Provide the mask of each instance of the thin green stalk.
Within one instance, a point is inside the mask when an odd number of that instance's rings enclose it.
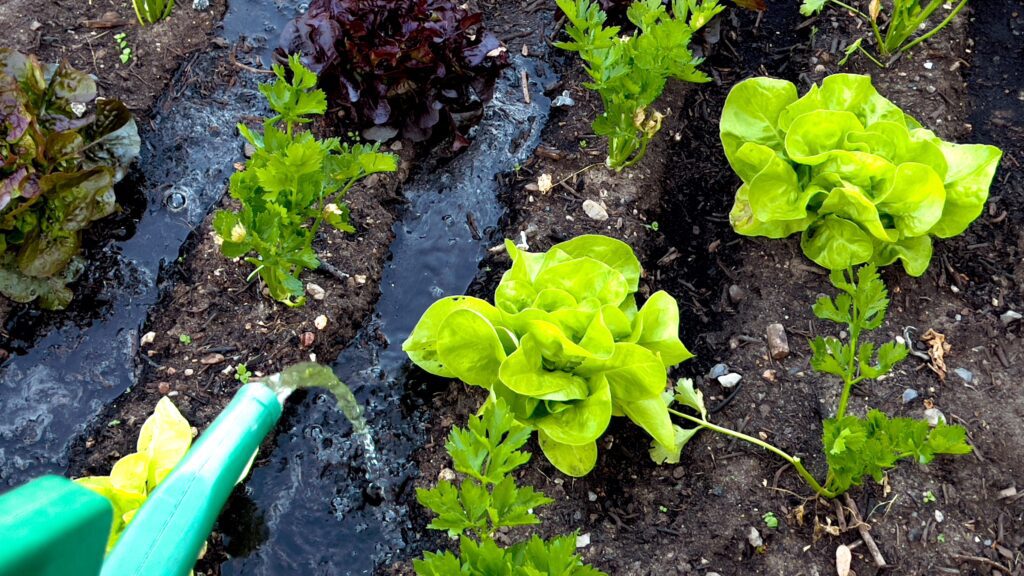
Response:
[[[899,49],[900,52],[904,52],[932,37],[944,28],[966,5],[968,0],[962,0],[942,22],[930,31],[926,33]]]
[[[856,379],[859,340],[861,320],[855,299],[854,297],[851,309],[850,340],[851,351],[849,364],[846,372],[843,377],[843,387],[836,415],[836,419],[842,418],[845,414],[852,389]],[[856,281],[856,272],[851,268],[849,271],[851,283]]]
[[[829,499],[835,498],[837,494],[823,487],[803,465],[800,458],[791,455],[773,445],[754,437],[726,428],[713,424],[707,421],[669,408],[670,413],[685,419],[698,425],[698,427],[705,428],[755,445],[765,449],[775,454],[790,463],[807,484],[819,495]]]
[[[864,13],[857,9],[853,7],[838,0],[829,0],[834,4],[844,9],[849,11],[857,16],[866,19],[870,20]]]

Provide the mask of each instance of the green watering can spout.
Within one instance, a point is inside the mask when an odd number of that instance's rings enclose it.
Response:
[[[200,437],[183,459],[155,490],[130,523],[103,564],[101,576],[185,576],[189,574],[212,529],[216,519],[234,488],[248,468],[265,436],[274,428],[282,413],[282,403],[290,390],[276,391],[262,383],[254,382],[242,387],[227,407]]]

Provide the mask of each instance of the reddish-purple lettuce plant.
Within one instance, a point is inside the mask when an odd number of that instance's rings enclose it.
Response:
[[[452,0],[313,0],[307,12],[289,23],[283,30],[277,57],[300,52],[304,65],[318,74],[321,87],[327,92],[331,106],[341,107],[347,124],[360,129],[379,127],[384,134],[399,134],[415,141],[423,141],[434,135],[453,136],[456,150],[467,143],[463,133],[466,124],[479,119],[483,104],[491,98],[497,74],[508,63],[504,48],[495,36],[482,30],[482,14],[472,12]]]

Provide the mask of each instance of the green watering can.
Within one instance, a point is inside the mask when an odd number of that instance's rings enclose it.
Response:
[[[178,465],[152,493],[125,530],[109,555],[104,554],[113,514],[112,507],[105,498],[64,478],[53,476],[42,477],[0,497],[0,576],[184,576],[189,574],[228,497],[248,467],[264,437],[274,428],[282,413],[282,404],[290,390],[276,392],[263,383],[255,382],[241,387],[227,407],[200,437]]]

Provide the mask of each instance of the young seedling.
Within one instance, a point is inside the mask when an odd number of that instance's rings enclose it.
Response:
[[[585,70],[593,81],[585,86],[599,93],[604,111],[593,123],[594,133],[608,139],[607,167],[619,171],[633,165],[643,157],[650,142],[660,129],[664,115],[651,107],[660,96],[669,77],[699,84],[711,79],[696,68],[703,60],[693,56],[689,48],[692,35],[725,8],[715,0],[672,0],[670,15],[661,0],[637,0],[628,8],[627,17],[638,29],[631,34],[623,35],[619,26],[606,26],[607,15],[592,0],[556,0],[568,19],[566,31],[571,41],[555,43],[558,48],[578,53],[585,63]],[[585,140],[579,146],[585,149]]]
[[[446,479],[429,489],[417,488],[417,500],[436,515],[429,528],[447,531],[450,537],[460,539],[460,557],[450,552],[426,553],[423,559],[413,561],[415,570],[419,576],[450,576],[454,574],[557,574],[567,576],[598,576],[604,573],[583,564],[576,552],[576,536],[569,535],[546,541],[536,536],[507,548],[500,548],[493,539],[499,529],[540,524],[533,510],[554,501],[531,487],[519,487],[511,474],[530,460],[531,454],[519,450],[530,438],[532,429],[517,422],[505,401],[491,397],[478,415],[470,417],[466,428],[453,427],[445,447],[461,477],[457,485]]]
[[[120,50],[119,57],[121,62],[124,64],[128,63],[132,57],[132,50],[128,42],[126,33],[119,33],[114,36]]]
[[[773,512],[770,511],[765,513],[762,517],[762,519],[766,527],[770,529],[774,529],[778,528],[779,524],[779,520]]]
[[[327,111],[325,92],[315,89],[317,76],[302,65],[298,54],[289,58],[290,80],[283,66],[274,64],[275,83],[261,85],[260,90],[276,115],[265,121],[262,134],[242,124],[238,125],[239,132],[256,149],[245,169],[232,175],[228,192],[243,205],[240,211],[222,210],[215,213],[213,225],[223,255],[229,258],[243,258],[255,268],[248,279],[258,276],[265,282],[271,296],[289,306],[300,306],[305,302],[304,285],[298,276],[305,270],[319,268],[320,262],[311,246],[323,222],[345,232],[355,232],[349,221],[349,209],[342,199],[359,180],[373,173],[396,171],[398,162],[394,155],[378,152],[379,146],[343,143],[337,137],[319,140],[299,127]],[[245,256],[256,251],[257,257]]]
[[[968,0],[959,0],[946,17],[933,27],[915,38],[911,39],[925,24],[937,9],[945,4],[945,0],[892,0],[888,12],[883,19],[884,11],[881,0],[871,0],[868,4],[867,13],[839,0],[803,0],[800,9],[801,15],[810,16],[820,13],[829,2],[860,18],[871,27],[876,49],[883,59],[888,59],[907,51],[935,35],[951,22],[955,17],[967,4]],[[839,64],[844,65],[852,54],[859,50],[879,67],[886,67],[887,63],[881,62],[862,47],[862,38],[852,43],[846,51],[846,56]]]
[[[825,482],[820,484],[802,464],[801,460],[762,440],[708,422],[701,392],[695,391],[690,380],[680,380],[675,398],[678,403],[697,412],[700,417],[670,409],[674,415],[696,424],[696,428],[685,429],[676,426],[677,446],[669,453],[659,446],[652,447],[652,454],[669,462],[678,462],[680,449],[698,430],[706,428],[759,446],[776,454],[788,462],[818,495],[833,498],[862,483],[867,475],[881,483],[884,474],[901,460],[912,458],[925,465],[941,454],[966,454],[971,452],[964,428],[941,423],[933,427],[925,420],[908,418],[891,418],[879,410],[869,410],[866,417],[849,415],[847,411],[852,388],[863,381],[881,378],[908,355],[907,347],[896,342],[888,342],[877,347],[873,343],[860,341],[865,332],[879,328],[883,322],[889,302],[886,288],[873,265],[865,265],[857,271],[833,271],[829,279],[841,292],[835,299],[823,295],[814,306],[814,312],[819,318],[846,325],[849,337],[846,343],[832,336],[818,337],[811,341],[812,353],[811,366],[820,373],[838,376],[843,385],[835,417],[823,421],[823,444],[828,470]]]
[[[183,333],[179,335],[179,342],[182,344],[186,345],[186,346],[191,344],[192,342],[192,338],[189,334],[185,333]]]
[[[247,367],[246,363],[240,363],[235,366],[235,373],[234,378],[242,384],[247,384],[252,374]]]

